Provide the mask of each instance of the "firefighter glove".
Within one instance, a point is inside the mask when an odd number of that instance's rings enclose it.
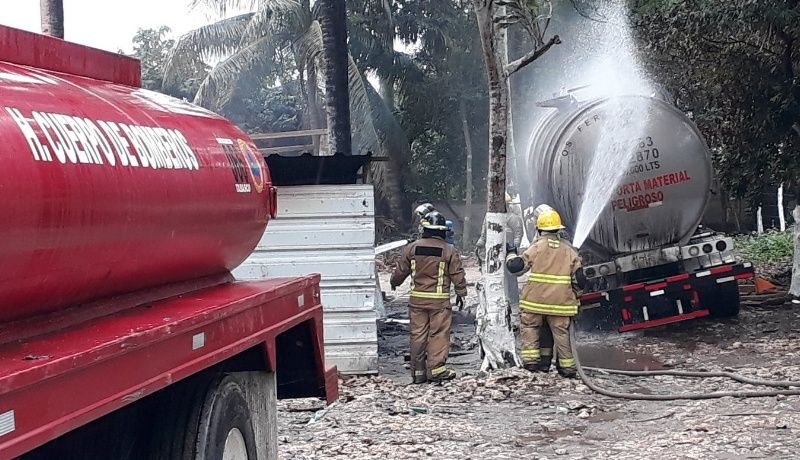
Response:
[[[508,253],[506,260],[506,267],[509,272],[515,275],[520,275],[525,269],[525,263],[523,259],[514,253]]]
[[[585,289],[588,283],[587,277],[585,275],[583,268],[578,268],[574,274],[575,282],[576,287],[580,290]]]

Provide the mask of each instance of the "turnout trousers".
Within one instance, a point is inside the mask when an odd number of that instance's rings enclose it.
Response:
[[[448,308],[431,309],[409,306],[410,332],[410,363],[413,376],[419,377],[429,375],[435,377],[446,370],[445,364],[449,355],[450,345],[450,337],[452,318],[452,310]]]
[[[563,316],[545,315],[524,311],[520,313],[521,318],[522,358],[524,364],[540,364],[544,361],[548,363],[552,357],[552,349],[546,350],[540,340],[550,338],[541,332],[549,328],[552,334],[551,340],[555,347],[557,355],[557,368],[566,370],[575,368],[575,363],[571,348],[569,333],[569,329],[571,322],[571,317]]]

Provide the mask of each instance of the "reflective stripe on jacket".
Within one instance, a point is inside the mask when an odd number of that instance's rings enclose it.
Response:
[[[521,294],[520,309],[526,311],[539,314],[557,316],[573,316],[577,314],[579,302],[576,294],[573,288],[574,274],[581,265],[580,259],[576,250],[566,241],[559,239],[557,235],[546,234],[536,240],[522,255],[527,267],[530,267],[531,272]]]
[[[421,308],[446,308],[450,306],[450,288],[452,283],[455,288],[456,294],[463,297],[467,294],[465,274],[458,251],[450,244],[440,238],[431,237],[420,239],[406,246],[396,268],[393,273],[391,283],[396,286],[401,285],[410,274],[411,280],[410,305]]]

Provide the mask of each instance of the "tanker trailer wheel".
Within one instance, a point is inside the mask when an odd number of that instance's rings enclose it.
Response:
[[[224,374],[210,381],[199,379],[173,391],[165,400],[153,433],[155,438],[150,459],[157,460],[258,460],[252,415],[248,406],[244,390],[237,379],[230,375]]]
[[[699,289],[698,292],[701,307],[708,309],[712,317],[719,318],[730,318],[738,316],[740,309],[740,296],[737,283],[733,282],[730,282],[704,289]]]

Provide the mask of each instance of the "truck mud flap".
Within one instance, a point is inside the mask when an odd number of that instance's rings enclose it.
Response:
[[[615,327],[620,332],[624,332],[658,326],[707,316],[711,313],[701,305],[698,295],[699,290],[708,290],[727,283],[735,283],[739,280],[754,277],[754,270],[750,262],[716,267],[691,274],[680,274],[655,281],[630,284],[609,291],[588,293],[581,296],[581,311],[600,311],[607,312],[607,316],[616,317]]]

